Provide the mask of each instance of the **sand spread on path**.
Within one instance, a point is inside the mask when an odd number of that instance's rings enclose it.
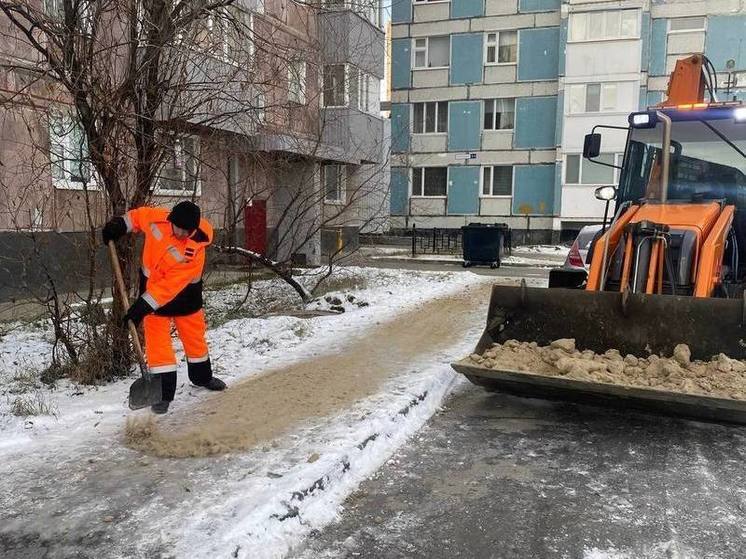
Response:
[[[355,402],[375,394],[385,382],[402,374],[415,362],[457,343],[466,330],[482,319],[489,299],[491,282],[484,282],[466,288],[458,294],[429,301],[388,321],[372,327],[359,336],[352,338],[338,353],[311,358],[296,364],[272,370],[229,387],[225,392],[210,397],[196,409],[180,410],[156,420],[152,416],[128,420],[125,431],[125,441],[128,446],[157,456],[174,457],[204,456],[242,450],[276,438],[297,425],[347,409]]]
[[[462,361],[467,364],[498,370],[513,370],[550,376],[560,376],[576,380],[623,385],[742,400],[746,398],[746,363],[729,357],[722,353],[708,361],[691,361],[689,347],[684,344],[677,345],[671,357],[665,357],[653,354],[646,357],[629,355],[623,356],[614,348],[600,355],[589,350],[581,351],[576,348],[574,339],[562,339],[552,342],[550,346],[539,346],[534,342],[507,341],[503,344],[493,344],[481,355],[473,354]]]

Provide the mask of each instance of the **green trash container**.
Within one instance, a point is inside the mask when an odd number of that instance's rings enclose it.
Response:
[[[474,265],[488,265],[492,268],[498,268],[504,255],[510,252],[511,240],[511,234],[510,227],[503,223],[488,224],[478,223],[471,223],[462,227],[463,266],[468,267]]]

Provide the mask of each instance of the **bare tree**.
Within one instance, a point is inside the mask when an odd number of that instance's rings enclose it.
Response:
[[[356,146],[330,147],[329,132],[345,115],[321,114],[323,68],[316,5],[279,1],[265,6],[253,0],[36,0],[0,0],[0,10],[5,18],[0,31],[14,53],[3,60],[8,75],[24,76],[0,95],[6,118],[22,124],[28,132],[15,169],[0,167],[0,187],[10,194],[0,214],[17,230],[72,228],[84,232],[86,291],[81,300],[86,308],[99,302],[104,292],[95,280],[102,266],[97,231],[106,218],[156,200],[164,204],[176,198],[200,198],[207,215],[218,216],[223,229],[220,245],[235,253],[246,205],[261,198],[270,204],[271,254],[255,258],[291,281],[294,254],[318,244],[322,230],[344,227],[358,202],[380,184],[369,178],[358,181],[338,203],[328,204],[331,171],[317,162],[338,160]],[[112,374],[127,370],[130,360],[126,330],[119,324],[122,311],[114,297],[114,310],[100,342],[109,349],[108,367]],[[130,283],[135,271],[135,244],[131,238],[117,243],[124,272]],[[49,273],[41,301],[61,292]],[[75,184],[76,191],[49,189],[51,183]],[[203,185],[224,185],[214,193],[203,192]],[[81,358],[73,345],[66,351],[71,358]],[[345,252],[334,250],[328,266]],[[234,154],[235,164],[217,155]],[[62,319],[70,313],[54,311]],[[310,249],[319,256],[319,245]]]

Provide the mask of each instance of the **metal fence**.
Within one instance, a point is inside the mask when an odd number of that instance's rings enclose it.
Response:
[[[412,256],[419,254],[456,254],[460,255],[462,252],[462,233],[461,229],[443,229],[433,228],[431,229],[412,227]]]

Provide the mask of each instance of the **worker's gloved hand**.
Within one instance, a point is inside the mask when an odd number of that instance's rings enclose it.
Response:
[[[141,297],[139,297],[131,306],[123,318],[123,322],[125,327],[130,319],[137,327],[141,323],[145,316],[153,312],[155,310]]]
[[[125,221],[122,217],[115,217],[106,223],[102,230],[102,238],[105,245],[110,241],[115,241],[127,232],[127,227]]]

